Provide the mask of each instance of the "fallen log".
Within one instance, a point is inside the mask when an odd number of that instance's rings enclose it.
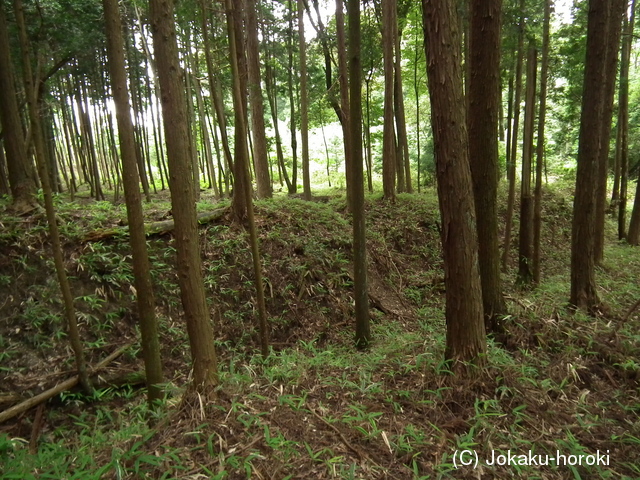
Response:
[[[79,383],[79,378],[76,376],[65,381],[27,400],[0,413],[0,423],[10,419],[44,402],[58,394],[72,388]],[[131,343],[120,348],[112,353],[90,370],[93,373],[105,367],[119,356],[131,346]]]
[[[97,230],[89,233],[81,240],[85,243],[99,241],[114,237],[129,235],[129,226],[123,226]],[[148,223],[145,224],[145,234],[149,236],[166,234],[174,229],[175,225],[174,219],[166,220]],[[223,207],[210,212],[201,213],[197,215],[198,224],[203,225],[217,220],[223,217],[229,209],[229,207]]]

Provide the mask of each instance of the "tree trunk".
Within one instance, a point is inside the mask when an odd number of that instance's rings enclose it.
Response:
[[[8,179],[8,175],[6,167],[7,166],[5,153],[4,146],[0,138],[0,195],[7,195],[10,193],[10,189]]]
[[[606,87],[606,75],[616,73],[606,71],[608,46],[611,30],[610,26],[617,22],[612,17],[612,11],[618,11],[617,7],[611,7],[611,2],[604,0],[589,0],[589,7],[587,33],[587,42],[578,155],[577,163],[576,186],[573,212],[571,262],[571,288],[570,303],[574,306],[594,314],[600,303],[597,292],[595,277],[596,197],[595,193],[598,185],[598,166],[604,144],[602,122],[608,121],[604,118],[607,94]],[[619,5],[621,0],[613,0]]]
[[[541,276],[541,238],[542,216],[542,180],[545,151],[545,128],[547,87],[548,65],[550,34],[550,21],[552,2],[554,0],[545,0],[544,13],[543,36],[539,101],[538,132],[536,155],[536,168],[534,198],[533,229],[533,255],[532,259],[533,267],[533,280],[535,284],[539,284]]]
[[[238,46],[239,33],[235,30],[240,24],[239,20],[242,14],[243,1],[226,0],[225,5],[226,6],[231,68],[233,83],[233,100],[235,116],[236,157],[235,161],[236,169],[236,183],[242,176],[245,185],[249,185],[249,157],[248,153],[245,111],[246,107],[243,97],[243,89],[239,64],[242,58]],[[252,197],[250,187],[244,190],[253,263],[257,298],[258,322],[258,327],[260,335],[261,351],[263,358],[268,357],[268,331],[264,292],[257,233],[254,218]]]
[[[127,208],[127,216],[129,227],[135,287],[136,291],[141,337],[142,351],[145,367],[148,400],[151,405],[164,396],[161,385],[164,381],[160,351],[157,322],[155,314],[155,302],[151,280],[149,259],[146,244],[143,215],[137,169],[133,126],[131,118],[125,66],[125,59],[121,20],[117,0],[103,0],[106,29],[109,70],[116,112],[122,162],[124,191]]]
[[[396,179],[396,153],[394,123],[394,106],[393,102],[394,82],[394,52],[393,25],[394,13],[396,9],[396,0],[382,0],[382,39],[384,74],[384,111],[383,140],[383,156],[382,160],[383,168],[383,190],[385,199],[395,203]]]
[[[204,155],[208,174],[209,188],[214,190],[214,194],[216,198],[220,198],[220,194],[216,180],[216,176],[213,161],[213,156],[210,136],[207,121],[207,117],[204,100],[202,94],[200,82],[198,78],[194,78],[194,85],[196,96],[197,107],[199,116],[200,128],[202,135],[202,141],[204,149]]]
[[[634,204],[631,216],[630,223],[627,235],[627,242],[631,245],[637,246],[640,245],[640,178],[637,183],[637,187],[635,197]]]
[[[293,5],[293,0],[288,0],[289,16],[289,28],[287,34],[288,64],[287,79],[287,84],[289,97],[290,117],[289,122],[292,159],[292,164],[291,183],[289,186],[289,194],[295,194],[297,191],[297,180],[298,164],[297,147],[295,95],[294,86],[294,76],[296,72],[294,58],[293,23],[294,14]]]
[[[264,110],[260,68],[257,21],[256,16],[257,0],[249,0],[247,11],[247,44],[248,72],[249,80],[248,84],[253,137],[253,145],[254,167],[256,172],[257,198],[272,198],[272,187],[267,152],[267,147],[264,118]]]
[[[457,367],[463,367],[461,362],[472,361],[482,364],[485,345],[482,296],[478,260],[478,249],[471,175],[469,163],[469,146],[466,125],[461,59],[461,40],[454,0],[422,0],[427,68],[431,106],[439,200],[442,223],[442,239],[445,270],[447,335],[445,357],[455,362]]]
[[[418,81],[418,63],[420,48],[418,44],[419,40],[419,30],[415,29],[415,45],[414,68],[413,75],[416,112],[416,138],[417,160],[417,190],[419,194],[421,190],[421,159],[422,155],[421,148],[421,121],[420,98],[420,85]]]
[[[524,286],[529,284],[533,281],[532,260],[533,228],[533,199],[531,189],[532,162],[534,134],[536,80],[537,66],[537,52],[532,42],[530,46],[527,61],[527,78],[525,98],[525,112],[523,136],[522,173],[521,185],[519,243],[519,268],[517,278],[517,283]]]
[[[308,113],[309,107],[308,103],[307,68],[306,42],[304,28],[304,15],[303,0],[297,0],[298,18],[299,56],[300,74],[300,123],[302,147],[303,192],[305,200],[311,200],[310,164],[309,153],[309,130]]]
[[[636,2],[633,0],[631,4],[631,12],[625,30],[626,34],[624,38],[623,45],[621,63],[618,108],[618,132],[616,150],[617,164],[619,165],[620,175],[619,198],[615,204],[612,198],[612,206],[617,207],[618,233],[618,237],[620,240],[626,237],[626,218],[629,164],[628,159],[629,108],[629,72],[635,14],[635,8]],[[614,186],[614,195],[617,192]]]
[[[394,86],[394,100],[397,135],[399,162],[402,163],[402,171],[404,175],[402,182],[404,186],[404,191],[412,194],[412,188],[408,139],[406,125],[403,84],[402,77],[402,68],[401,41],[402,33],[399,28],[398,23],[397,13],[396,11],[395,32],[394,39],[396,55],[395,59]]]
[[[609,174],[609,159],[611,128],[616,81],[617,66],[620,47],[621,30],[623,14],[626,18],[626,10],[628,6],[628,0],[614,0],[609,4],[611,18],[607,40],[606,60],[605,69],[604,101],[602,125],[601,142],[598,165],[595,213],[595,239],[594,252],[596,265],[601,264],[604,258],[605,222],[607,195],[607,186]]]
[[[191,50],[191,36],[189,30],[186,33],[187,38],[183,47],[183,60],[186,64],[182,72],[184,76],[186,90],[185,95],[187,111],[188,137],[189,141],[188,143],[190,150],[188,157],[192,162],[192,170],[195,197],[196,203],[200,198],[200,178],[199,155],[197,147],[198,136],[196,114],[193,99],[194,82],[192,78],[192,66],[193,64]]]
[[[213,332],[202,279],[201,260],[195,208],[195,196],[192,173],[192,163],[189,157],[188,132],[185,98],[185,90],[180,73],[172,0],[150,0],[150,9],[154,46],[158,71],[163,112],[169,169],[169,180],[172,199],[172,210],[178,234],[175,237],[177,256],[178,279],[189,338],[193,363],[193,384],[196,390],[209,396],[214,396],[214,387],[218,384],[217,363]]]
[[[393,112],[395,124],[395,138],[394,136],[395,149],[396,189],[398,193],[402,193],[406,191],[406,182],[404,153],[402,133],[400,130],[399,116],[400,104],[400,95],[399,90],[401,87],[399,73],[401,51],[399,49],[399,38],[397,12],[397,0],[394,0],[394,6],[390,23],[394,55],[393,88]],[[405,140],[406,138],[406,130],[405,132]]]
[[[498,234],[497,191],[499,176],[498,149],[498,121],[500,78],[500,32],[502,0],[471,0],[470,44],[469,48],[470,72],[468,91],[468,113],[470,164],[472,176],[478,234],[478,254],[481,279],[485,328],[487,332],[498,332],[502,330],[501,319],[507,313],[502,291]]]
[[[520,0],[520,9],[521,15],[519,25],[519,30],[514,93],[513,114],[513,123],[510,142],[507,166],[508,190],[507,210],[505,224],[504,243],[502,257],[502,269],[506,272],[511,244],[512,228],[515,199],[516,165],[516,157],[519,127],[522,75],[523,60],[524,54],[524,33],[525,27],[524,4],[524,0]]]
[[[14,82],[9,37],[4,7],[0,4],[0,92],[0,119],[2,123],[9,184],[12,197],[12,208],[18,214],[30,212],[37,206],[36,197],[36,186],[33,174],[24,143],[25,142],[17,100],[17,92]]]
[[[277,160],[279,168],[287,186],[287,191],[291,192],[292,188],[291,181],[288,174],[284,160],[284,155],[282,147],[282,138],[280,134],[278,116],[276,93],[276,86],[272,68],[268,64],[266,67],[266,79],[267,95],[270,106],[271,115],[274,128]]]
[[[343,0],[336,0],[336,24],[338,48],[338,81],[340,89],[340,100],[342,115],[342,125],[345,156],[345,174],[347,187],[346,191],[347,209],[350,210],[352,202],[350,185],[352,181],[351,176],[352,169],[351,166],[352,161],[351,156],[354,148],[350,145],[351,139],[350,118],[349,114],[350,110],[349,86],[348,77],[348,68],[346,56],[347,49],[346,45],[344,21]]]
[[[349,48],[348,52],[350,99],[349,123],[351,139],[350,144],[352,149],[351,160],[351,185],[347,185],[351,190],[353,225],[354,280],[355,318],[356,324],[355,343],[357,348],[362,349],[367,347],[371,340],[369,316],[369,305],[367,283],[367,272],[364,195],[362,131],[361,78],[360,37],[360,0],[348,0],[348,14]]]

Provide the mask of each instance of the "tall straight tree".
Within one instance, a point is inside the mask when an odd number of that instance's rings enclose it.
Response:
[[[288,0],[289,20],[287,34],[288,67],[287,74],[287,85],[289,97],[290,117],[289,121],[290,129],[291,148],[292,158],[292,165],[291,182],[289,190],[289,194],[293,194],[297,193],[297,182],[298,168],[297,145],[296,122],[296,97],[294,77],[297,72],[294,60],[294,18],[297,19],[293,5],[297,4],[297,0]]]
[[[611,30],[611,26],[617,22],[614,13],[622,0],[589,0],[586,55],[585,64],[576,181],[572,228],[571,269],[571,285],[570,302],[573,306],[592,313],[596,311],[600,303],[596,287],[595,275],[596,200],[595,192],[598,184],[598,165],[604,144],[602,123],[605,119],[607,92],[607,75],[615,75],[615,71],[607,71],[607,53]]]
[[[172,200],[172,210],[175,223],[178,278],[193,362],[193,386],[195,390],[208,396],[213,396],[218,381],[217,362],[212,324],[204,290],[195,203],[195,189],[192,172],[193,165],[189,155],[189,144],[184,82],[181,77],[172,0],[150,0],[150,10],[154,47],[159,80],[169,167],[169,183]]]
[[[249,98],[251,109],[251,116],[253,140],[253,155],[256,180],[257,194],[259,198],[270,198],[272,194],[272,187],[269,169],[264,118],[264,108],[261,81],[257,19],[257,0],[248,0],[248,7],[246,13],[248,77]]]
[[[235,163],[236,172],[235,176],[236,182],[241,181],[245,185],[250,186],[249,159],[247,140],[246,110],[247,106],[243,96],[243,89],[239,64],[243,58],[240,48],[241,40],[238,29],[241,28],[242,9],[245,5],[243,1],[225,0],[232,80],[235,129]],[[245,196],[246,212],[251,246],[256,289],[258,317],[258,327],[260,334],[261,352],[265,359],[268,355],[268,331],[263,282],[257,233],[255,224],[251,189],[246,187],[243,191]]]
[[[486,349],[480,276],[478,262],[478,247],[471,175],[469,163],[469,145],[465,114],[461,59],[461,34],[454,0],[422,0],[427,71],[431,104],[431,113],[442,229],[441,235],[443,247],[445,271],[447,339],[445,357],[455,362],[473,361],[482,362],[482,355]]]
[[[340,90],[340,103],[342,111],[342,125],[344,141],[345,159],[345,173],[347,188],[346,194],[347,204],[347,208],[351,209],[352,202],[351,197],[351,190],[350,186],[352,181],[351,176],[352,169],[351,165],[352,161],[351,156],[353,149],[351,145],[351,130],[349,125],[350,119],[350,101],[348,76],[347,53],[344,18],[343,0],[336,0],[336,34],[338,45],[338,82]]]
[[[303,0],[297,0],[298,24],[299,54],[300,76],[300,124],[302,147],[303,193],[305,200],[311,200],[311,192],[309,156],[309,126],[308,115],[309,111],[308,92],[306,43],[304,27],[304,7]]]
[[[12,196],[12,208],[18,213],[26,213],[33,210],[37,205],[35,196],[36,192],[36,185],[33,172],[27,154],[17,100],[17,92],[15,86],[8,29],[3,4],[0,2],[0,92],[0,120],[2,124],[3,140],[7,155],[6,156],[9,184]]]
[[[542,210],[542,179],[545,148],[545,129],[546,107],[547,83],[550,35],[550,22],[552,3],[553,0],[545,0],[544,12],[543,31],[542,57],[541,61],[538,124],[538,134],[536,150],[536,169],[534,195],[533,232],[533,254],[532,258],[533,266],[533,280],[535,284],[540,284],[541,260],[540,250],[541,244]]]
[[[520,285],[528,285],[533,281],[532,260],[533,230],[533,199],[531,189],[532,163],[534,138],[535,100],[537,65],[537,51],[531,41],[527,59],[527,74],[525,98],[525,111],[523,135],[523,146],[520,213],[518,267],[518,273],[517,280]]]
[[[628,152],[629,128],[629,76],[631,49],[632,48],[636,1],[632,0],[629,18],[625,20],[624,34],[622,46],[618,102],[618,111],[616,153],[614,172],[615,177],[611,203],[612,211],[617,208],[618,230],[618,239],[626,238],[626,217],[628,182]]]
[[[502,269],[506,270],[508,262],[511,243],[513,216],[515,201],[516,167],[516,156],[520,117],[520,109],[524,47],[525,21],[524,0],[520,0],[519,7],[521,14],[518,29],[518,44],[516,54],[516,66],[513,108],[513,114],[508,116],[513,118],[510,140],[508,138],[507,145],[509,151],[507,155],[508,160],[507,165],[508,189],[507,211],[505,224],[504,243],[502,257]]]
[[[470,49],[470,73],[468,91],[468,124],[470,159],[478,231],[479,265],[481,277],[485,327],[488,332],[496,332],[501,330],[500,320],[506,313],[506,307],[502,292],[498,233],[497,192],[499,177],[498,146],[498,113],[500,106],[500,38],[502,0],[471,0]]]
[[[349,114],[352,155],[351,156],[351,183],[348,187],[352,192],[353,247],[354,259],[354,289],[356,325],[355,343],[357,348],[365,348],[369,345],[371,336],[370,331],[368,301],[364,198],[363,155],[362,138],[362,117],[361,78],[362,74],[360,50],[361,49],[360,0],[348,0],[348,19],[349,45],[348,49],[350,110]]]
[[[393,32],[395,53],[394,88],[394,108],[397,134],[396,139],[396,160],[398,168],[398,191],[403,186],[402,190],[412,194],[411,176],[408,139],[406,125],[403,82],[402,79],[402,57],[401,42],[402,32],[399,24],[398,5],[396,2],[395,20]],[[409,6],[409,2],[402,2],[403,5]],[[406,19],[407,12],[405,9],[403,17]],[[400,178],[401,173],[405,178]]]
[[[626,16],[626,9],[628,5],[628,0],[614,0],[609,2],[610,16],[607,38],[605,73],[603,116],[601,126],[601,144],[598,161],[597,186],[595,193],[595,240],[594,251],[596,264],[601,264],[604,258],[605,220],[607,197],[607,189],[609,166],[609,156],[613,109],[613,103],[615,95],[616,76],[620,45],[621,31],[623,16]]]
[[[106,29],[108,65],[116,112],[122,162],[123,182],[129,228],[129,236],[133,262],[134,282],[136,290],[141,338],[142,351],[145,367],[148,400],[150,404],[162,398],[163,392],[161,386],[164,380],[159,346],[157,320],[155,314],[155,302],[151,280],[139,183],[138,178],[134,133],[127,89],[127,81],[121,19],[117,0],[103,0]]]
[[[384,115],[383,138],[383,190],[385,199],[394,202],[395,198],[396,174],[396,152],[394,122],[394,51],[393,28],[396,8],[396,0],[382,0],[382,32],[384,75]]]

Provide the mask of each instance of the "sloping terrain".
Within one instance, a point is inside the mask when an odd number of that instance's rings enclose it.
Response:
[[[631,478],[640,477],[639,312],[626,312],[640,296],[640,258],[636,250],[610,241],[598,280],[607,313],[596,319],[567,311],[570,204],[559,191],[546,194],[542,286],[532,291],[515,290],[511,270],[504,277],[509,310],[508,336],[503,346],[490,341],[487,366],[466,378],[450,376],[444,361],[444,290],[437,207],[434,195],[401,195],[394,206],[372,196],[367,203],[370,302],[374,343],[366,353],[354,350],[350,225],[343,198],[323,203],[281,198],[256,204],[273,354],[265,361],[259,355],[251,261],[247,232],[226,214],[200,227],[203,266],[220,359],[221,385],[217,401],[210,405],[182,401],[181,393],[189,378],[189,354],[174,271],[171,232],[149,238],[168,398],[151,424],[139,380],[126,382],[141,370],[127,238],[114,237],[98,242],[85,241],[89,232],[123,224],[123,206],[59,204],[67,260],[89,361],[94,364],[129,341],[133,346],[100,375],[125,380],[125,385],[101,388],[91,399],[74,390],[47,403],[41,423],[33,410],[0,426],[0,473],[3,478]],[[0,399],[13,404],[73,375],[72,355],[67,344],[53,267],[48,251],[44,217],[5,219],[0,237]],[[574,455],[582,465],[487,465],[495,455]],[[159,201],[145,206],[148,222],[169,219],[170,205]],[[460,451],[475,451],[481,461],[476,470],[460,464]],[[586,464],[599,451],[609,463]],[[221,207],[205,200],[198,205],[202,212]]]

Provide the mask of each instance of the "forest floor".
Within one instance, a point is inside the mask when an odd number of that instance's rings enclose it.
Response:
[[[255,203],[273,351],[266,361],[259,354],[250,251],[246,232],[226,214],[200,228],[204,278],[215,329],[221,384],[215,403],[188,405],[180,399],[189,379],[189,350],[176,280],[171,232],[149,238],[168,398],[155,413],[147,409],[144,390],[134,374],[142,371],[128,243],[124,235],[88,242],[89,233],[122,225],[126,217],[122,203],[57,200],[67,268],[70,275],[88,360],[93,365],[127,343],[132,346],[100,374],[102,378],[125,378],[125,385],[101,387],[90,397],[75,389],[57,396],[43,406],[0,424],[0,478],[111,479],[166,478],[264,479],[591,478],[640,478],[640,311],[628,311],[640,298],[640,251],[616,241],[614,232],[608,230],[604,265],[597,269],[598,292],[606,307],[596,319],[568,310],[571,193],[555,187],[545,192],[542,281],[538,289],[516,289],[517,218],[509,270],[503,276],[509,312],[506,340],[501,344],[489,340],[487,365],[465,377],[451,375],[444,361],[444,287],[437,201],[433,190],[419,195],[400,195],[394,206],[373,195],[367,199],[369,282],[373,343],[364,353],[354,349],[350,224],[343,198],[311,203],[285,197]],[[73,356],[66,337],[61,302],[48,243],[45,214],[15,219],[3,212],[0,233],[0,411],[74,375]],[[170,219],[170,206],[166,192],[144,206],[147,222]],[[197,210],[206,213],[229,204],[212,202],[205,192]]]

